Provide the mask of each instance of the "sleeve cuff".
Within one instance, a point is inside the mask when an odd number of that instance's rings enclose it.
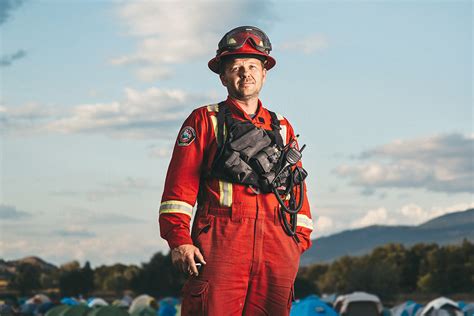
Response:
[[[168,237],[167,240],[170,249],[173,249],[184,244],[193,244],[193,242],[189,234],[176,234],[176,235]]]

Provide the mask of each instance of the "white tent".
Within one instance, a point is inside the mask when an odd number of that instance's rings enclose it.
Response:
[[[154,309],[157,305],[157,303],[155,299],[148,295],[144,294],[135,298],[127,311],[131,314],[135,311],[147,306],[154,307]]]
[[[383,306],[379,298],[375,295],[363,292],[354,292],[354,293],[343,295],[338,296],[334,304],[336,311],[341,315],[345,315],[349,316],[353,315],[376,316],[381,315],[383,311]]]
[[[88,304],[88,306],[92,308],[93,307],[103,306],[107,306],[109,305],[104,299],[100,298],[95,298],[91,300],[90,300]]]
[[[463,316],[464,314],[460,309],[457,303],[447,298],[443,297],[439,297],[426,305],[422,311],[421,316]]]
[[[51,301],[49,297],[44,294],[36,294],[25,302],[25,303],[30,304],[41,304],[46,303]]]

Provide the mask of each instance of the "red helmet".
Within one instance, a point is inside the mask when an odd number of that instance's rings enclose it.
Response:
[[[253,55],[257,58],[263,56],[265,59],[265,68],[268,70],[275,66],[276,62],[269,54],[272,48],[270,41],[266,34],[261,30],[252,26],[240,26],[226,33],[219,43],[217,52],[215,57],[209,61],[208,66],[215,73],[219,74],[219,69],[221,58],[225,56],[234,55]]]

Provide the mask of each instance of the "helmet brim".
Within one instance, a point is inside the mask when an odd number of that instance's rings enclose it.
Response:
[[[247,51],[240,50],[224,52],[217,56],[213,58],[208,62],[208,66],[210,70],[217,74],[220,74],[220,63],[222,58],[226,56],[238,55],[243,58],[248,55],[248,58],[252,58],[252,56],[261,56],[265,58],[265,62],[264,65],[265,69],[269,70],[276,65],[276,60],[272,57],[264,53],[254,49]]]

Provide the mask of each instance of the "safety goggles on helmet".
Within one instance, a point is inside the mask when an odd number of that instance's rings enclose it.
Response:
[[[218,45],[217,55],[224,51],[231,50],[236,50],[240,48],[249,40],[251,41],[253,45],[257,50],[267,54],[269,54],[272,49],[272,47],[269,39],[263,31],[255,27],[251,26],[242,26],[232,30],[225,34]]]

